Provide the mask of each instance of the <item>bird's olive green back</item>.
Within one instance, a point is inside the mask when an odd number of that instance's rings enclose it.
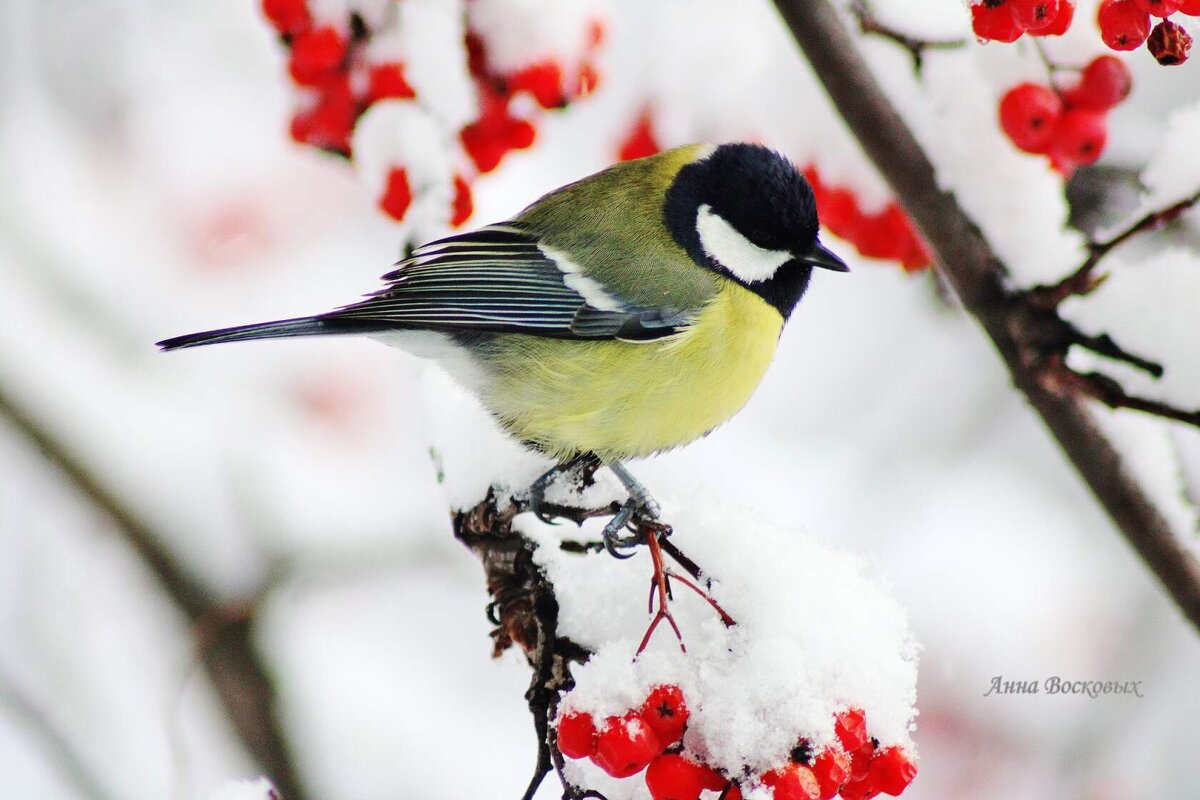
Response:
[[[604,288],[630,304],[645,307],[668,307],[684,311],[700,309],[717,294],[719,277],[692,261],[685,250],[673,240],[664,223],[665,195],[682,167],[707,153],[706,145],[688,145],[635,161],[624,162],[545,196],[516,217],[518,225],[537,234],[545,245],[561,252],[581,268],[582,274],[600,283]]]

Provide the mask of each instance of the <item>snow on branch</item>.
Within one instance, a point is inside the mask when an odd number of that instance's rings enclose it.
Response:
[[[1200,630],[1200,565],[1142,485],[1117,447],[1102,431],[1083,401],[1090,396],[1080,383],[1056,383],[1046,381],[1047,327],[1056,341],[1075,326],[1008,287],[1007,269],[977,221],[960,206],[958,196],[945,189],[928,155],[869,70],[833,6],[825,0],[776,0],[777,8],[844,120],[915,222],[935,254],[938,265],[963,304],[982,325],[1007,366],[1018,389],[1022,391],[1131,546],[1159,580],[1184,615]]]

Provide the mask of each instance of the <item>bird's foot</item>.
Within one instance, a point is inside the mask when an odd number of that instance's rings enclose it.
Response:
[[[562,476],[567,475],[579,489],[591,484],[591,475],[600,465],[599,459],[589,453],[580,455],[562,464],[557,465],[543,474],[530,485],[527,498],[528,509],[541,521],[548,524],[558,524],[560,515],[554,513],[554,506],[545,500],[546,490]]]

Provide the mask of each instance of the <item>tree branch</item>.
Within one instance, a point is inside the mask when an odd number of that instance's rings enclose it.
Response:
[[[1013,382],[1043,419],[1056,441],[1127,540],[1193,626],[1200,632],[1200,563],[1190,554],[1130,470],[1113,444],[1104,436],[1078,395],[1051,391],[1040,381],[1038,344],[1035,331],[1044,321],[1044,313],[1006,290],[1002,279],[1005,269],[989,243],[950,193],[939,188],[932,164],[861,59],[856,46],[828,0],[775,0],[775,4],[835,105],[936,255],[937,268],[954,288],[966,309],[979,321],[1010,371]]]
[[[305,800],[306,796],[286,738],[276,716],[274,683],[252,640],[253,608],[233,607],[221,602],[213,591],[196,576],[189,573],[161,544],[162,540],[132,507],[102,484],[81,459],[14,399],[0,382],[0,417],[7,418],[18,432],[29,440],[92,504],[105,513],[193,628],[199,657],[234,730],[247,750],[276,786],[283,800]]]

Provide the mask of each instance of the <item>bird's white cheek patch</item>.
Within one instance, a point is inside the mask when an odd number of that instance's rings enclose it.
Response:
[[[751,283],[770,279],[781,265],[795,257],[788,251],[769,250],[758,247],[742,235],[728,222],[706,204],[699,206],[696,226],[702,247],[707,254],[743,282]]]

